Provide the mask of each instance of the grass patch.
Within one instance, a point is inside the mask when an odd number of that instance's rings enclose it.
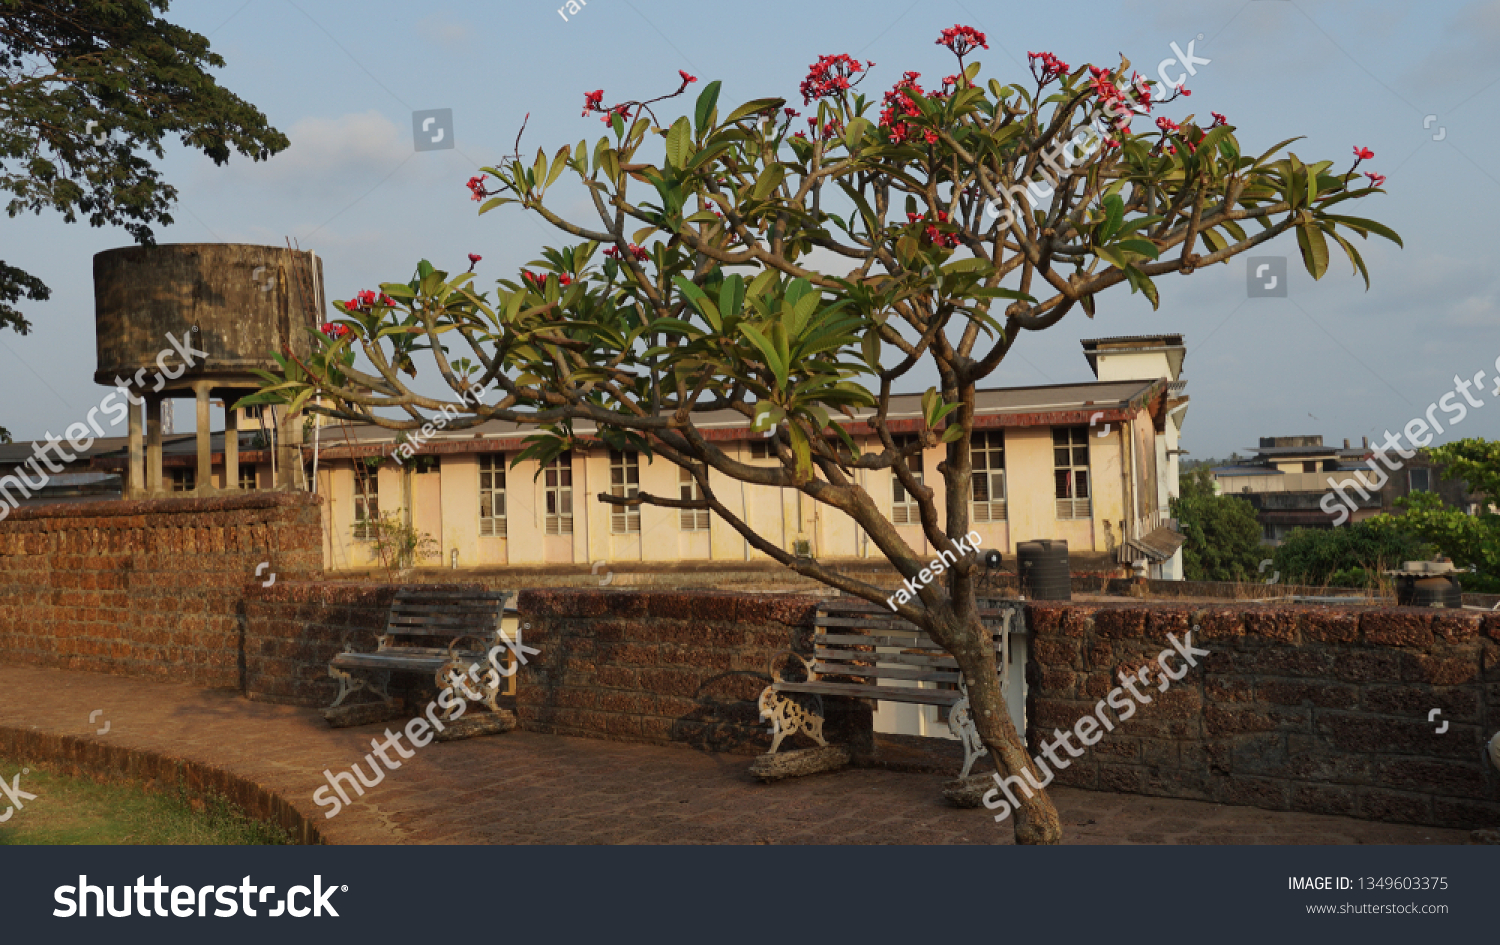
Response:
[[[220,794],[196,799],[179,788],[175,794],[147,793],[141,786],[125,783],[103,784],[87,779],[55,774],[0,758],[0,770],[8,781],[27,767],[20,780],[21,791],[36,795],[36,800],[24,800],[24,810],[13,810],[9,821],[0,824],[0,845],[277,845],[294,843],[292,836],[281,827],[254,820]],[[12,804],[0,794],[0,814]]]

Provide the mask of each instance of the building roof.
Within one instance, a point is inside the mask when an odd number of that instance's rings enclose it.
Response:
[[[1343,448],[1330,446],[1285,446],[1281,447],[1267,447],[1245,448],[1250,452],[1267,458],[1299,456],[1331,456],[1358,458],[1365,455],[1369,452],[1368,448],[1362,447]]]
[[[1084,425],[1126,420],[1166,394],[1164,381],[1133,380],[977,390],[975,429],[1033,426]],[[497,449],[496,440],[517,441],[538,432],[536,427],[498,419],[458,428],[463,418],[423,439],[419,453],[486,452]],[[331,459],[380,454],[395,448],[399,432],[367,424],[323,427],[320,436],[321,455]],[[746,441],[762,438],[749,430],[750,421],[736,411],[724,410],[697,414],[694,423],[706,439],[720,441]],[[924,428],[920,394],[893,394],[887,418],[892,433],[917,432]],[[852,436],[874,432],[865,424],[874,409],[855,410],[855,419],[838,418]],[[574,421],[573,431],[582,437],[598,432],[593,421]],[[416,431],[409,431],[407,437],[417,440]]]
[[[1081,339],[1081,343],[1087,350],[1102,344],[1112,344],[1124,342],[1154,342],[1160,345],[1178,346],[1183,344],[1183,334],[1157,334],[1155,335],[1113,336],[1091,339]]]
[[[9,468],[25,462],[33,457],[35,450],[46,446],[46,440],[42,441],[24,441],[4,444],[0,444],[0,468]],[[65,440],[58,441],[61,448],[81,458],[86,458],[110,452],[127,446],[129,437],[97,437],[85,450],[76,450]],[[49,452],[49,458],[55,457],[54,462],[61,461],[54,452]]]

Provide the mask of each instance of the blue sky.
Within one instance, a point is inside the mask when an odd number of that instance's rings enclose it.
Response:
[[[1113,64],[1122,53],[1150,75],[1176,44],[1212,61],[1187,80],[1194,96],[1166,107],[1168,116],[1224,112],[1249,152],[1299,134],[1298,156],[1346,167],[1355,144],[1377,154],[1361,168],[1386,174],[1388,195],[1365,198],[1355,213],[1380,219],[1403,234],[1405,250],[1377,239],[1361,245],[1374,281],[1369,292],[1338,253],[1320,283],[1305,275],[1290,234],[1258,252],[1292,258],[1288,299],[1247,299],[1244,259],[1187,276],[1162,277],[1159,312],[1121,286],[1100,299],[1097,318],[1072,313],[1053,329],[1023,337],[993,380],[993,387],[1089,380],[1079,338],[1169,331],[1184,333],[1191,407],[1182,442],[1192,457],[1223,456],[1266,435],[1320,433],[1333,442],[1398,429],[1453,387],[1454,374],[1494,373],[1500,349],[1500,286],[1491,230],[1500,204],[1500,135],[1482,117],[1500,89],[1500,3],[1249,0],[1048,4],[946,0],[733,4],[663,0],[592,0],[565,21],[548,0],[521,3],[258,0],[196,0],[173,4],[167,17],[206,36],[227,62],[219,81],[260,108],[293,144],[261,165],[237,158],[224,168],[174,146],[161,166],[181,192],[174,225],[157,229],[158,242],[245,242],[281,245],[287,235],[323,256],[328,298],[407,278],[421,257],[455,271],[480,252],[481,288],[515,272],[561,236],[513,206],[478,218],[463,181],[511,151],[522,117],[531,113],[522,152],[600,137],[598,117],[580,118],[583,92],[603,87],[606,99],[649,97],[675,88],[677,69],[724,82],[721,104],[774,95],[795,98],[798,83],[818,54],[844,52],[877,62],[869,84],[880,91],[912,69],[929,85],[951,71],[951,56],[933,43],[941,29],[962,22],[988,33],[983,73],[1009,83],[1024,78],[1027,50],[1050,50],[1070,63]],[[0,422],[20,440],[63,430],[106,393],[93,383],[92,255],[131,242],[126,234],[45,216],[6,219],[3,258],[45,279],[54,298],[24,307],[36,327],[31,335],[0,334]],[[410,112],[453,109],[455,149],[414,152]],[[1448,436],[1500,437],[1500,403],[1471,412]],[[563,201],[561,211],[581,218],[583,206]]]

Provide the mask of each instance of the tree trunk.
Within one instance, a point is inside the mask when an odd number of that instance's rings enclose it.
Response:
[[[1018,774],[1036,785],[1044,785],[1012,721],[1002,696],[993,647],[989,643],[990,634],[975,613],[968,621],[969,625],[955,634],[955,644],[948,649],[958,663],[966,682],[972,719],[1002,778]],[[1022,805],[1012,813],[1015,841],[1020,844],[1056,844],[1061,842],[1062,831],[1058,813],[1043,788],[1026,795],[1026,791],[1014,790]]]

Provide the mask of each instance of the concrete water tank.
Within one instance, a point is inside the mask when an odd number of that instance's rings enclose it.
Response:
[[[313,253],[272,246],[241,244],[169,244],[118,248],[94,256],[97,360],[96,383],[113,386],[145,368],[148,374],[157,370],[157,357],[163,350],[172,351],[168,364],[180,362],[167,336],[194,335],[193,347],[209,353],[182,376],[167,381],[167,389],[193,388],[193,381],[213,380],[253,388],[259,385],[251,369],[275,370],[271,354],[288,346],[299,357],[311,352],[311,340],[304,328],[317,328],[323,308],[321,263]]]
[[[137,408],[130,411],[128,496],[159,495],[169,490],[163,478],[161,410],[165,398],[193,398],[196,402],[197,459],[193,490],[196,495],[237,490],[240,434],[232,404],[261,385],[253,370],[277,371],[273,351],[305,358],[312,352],[311,330],[325,320],[321,263],[314,253],[273,246],[215,243],[123,247],[96,254],[93,264],[96,311],[97,384],[126,388]],[[287,417],[277,408],[273,411],[276,488],[298,488],[302,478],[300,418]],[[210,406],[216,399],[225,406],[223,439],[216,447],[210,434]]]

